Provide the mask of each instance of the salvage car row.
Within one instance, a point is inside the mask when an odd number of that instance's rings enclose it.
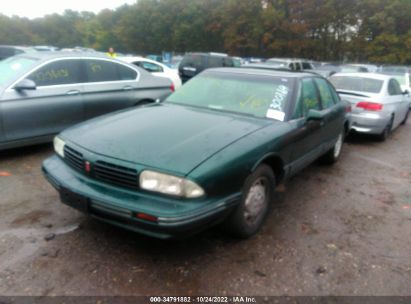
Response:
[[[183,237],[220,223],[232,234],[239,237],[249,237],[256,233],[263,224],[271,203],[275,200],[274,193],[275,186],[286,180],[317,159],[329,164],[336,162],[341,154],[344,137],[351,127],[360,131],[376,121],[382,125],[380,129],[370,128],[369,133],[380,133],[386,138],[390,131],[406,120],[410,102],[396,80],[387,76],[361,82],[361,74],[335,74],[331,82],[315,73],[286,71],[258,68],[226,68],[208,69],[194,77],[170,96],[176,85],[168,79],[153,76],[139,66],[101,56],[72,53],[68,55],[20,55],[0,62],[1,111],[0,148],[7,148],[50,140],[54,134],[66,129],[54,139],[55,155],[43,162],[43,173],[60,194],[62,202],[103,221],[148,235],[161,238]],[[67,129],[71,125],[90,118],[120,109],[124,110],[89,120]],[[351,106],[340,99],[335,87],[351,102]]]

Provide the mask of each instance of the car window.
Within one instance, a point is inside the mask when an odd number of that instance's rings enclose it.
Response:
[[[330,87],[327,81],[323,79],[317,78],[316,77],[315,82],[317,85],[318,89],[321,99],[323,109],[326,109],[332,107],[335,103]]]
[[[7,47],[0,47],[0,58],[5,58],[10,57],[14,55],[15,55],[15,50],[13,48]]]
[[[79,83],[81,75],[80,68],[81,70],[81,64],[80,60],[60,60],[49,63],[30,74],[27,78],[35,82],[37,86],[48,86],[70,84]]]
[[[199,69],[203,68],[205,64],[205,60],[206,56],[198,54],[186,54],[180,64],[180,67],[193,67],[197,69]]]
[[[341,76],[335,75],[337,76],[332,76],[329,80],[334,86],[337,90],[350,91],[354,91],[372,93],[377,93],[381,92],[384,81],[382,80],[363,77],[358,76]]]
[[[235,65],[235,63],[233,59],[229,57],[227,57],[223,59],[223,66],[226,67],[233,67],[238,65]],[[240,64],[238,66],[241,66],[241,61]]]
[[[341,100],[335,89],[332,85],[329,85],[330,90],[335,104],[336,104],[341,101]]]
[[[302,80],[302,92],[301,96],[302,102],[302,107],[303,115],[306,116],[309,110],[312,109],[319,110],[321,109],[320,104],[319,98],[317,92],[316,86],[311,78],[307,78]]]
[[[300,62],[296,62],[295,65],[296,72],[297,71],[301,71],[302,69],[301,63]]]
[[[86,71],[88,79],[88,82],[102,82],[111,81],[132,80],[137,78],[137,72],[123,65],[118,63],[105,60],[85,60],[86,66]]]
[[[22,57],[12,57],[0,62],[0,86],[4,85],[20,75],[29,72],[38,60],[37,59]]]
[[[212,68],[213,67],[222,67],[223,65],[223,58],[221,57],[213,56],[209,56],[208,63],[208,67]]]
[[[312,69],[311,64],[307,62],[302,62],[303,69],[305,70]]]
[[[302,89],[301,87],[298,91],[298,94],[296,99],[297,103],[296,101],[294,112],[292,116],[292,119],[297,119],[303,117],[304,117],[303,104],[302,93]]]
[[[401,95],[402,93],[401,87],[400,86],[397,80],[391,79],[389,82],[388,89],[389,95],[393,96],[397,95]]]
[[[149,62],[141,61],[139,63],[138,61],[138,66],[142,67],[145,70],[151,73],[158,72],[162,72],[164,71],[162,67],[160,65]]]
[[[137,72],[134,70],[128,67],[121,64],[116,64],[117,66],[117,70],[120,80],[135,80],[137,77]]]

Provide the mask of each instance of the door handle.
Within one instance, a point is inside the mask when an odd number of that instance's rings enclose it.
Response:
[[[123,89],[124,91],[128,91],[133,90],[133,87],[131,86],[127,86],[123,87]]]
[[[80,93],[80,91],[78,90],[73,90],[69,91],[65,94],[68,95],[79,95]]]

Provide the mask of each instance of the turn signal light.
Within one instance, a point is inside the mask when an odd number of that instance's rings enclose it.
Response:
[[[136,216],[137,218],[145,220],[152,222],[158,222],[158,218],[154,216],[148,214],[142,213],[137,213]]]
[[[357,108],[361,108],[368,111],[381,111],[383,108],[383,104],[370,102],[358,102],[356,106]]]

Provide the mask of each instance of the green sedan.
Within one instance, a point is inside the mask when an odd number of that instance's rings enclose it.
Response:
[[[345,106],[340,100],[333,87],[327,80],[313,74],[252,69],[219,68],[207,70],[188,82],[163,102],[100,117],[63,131],[54,141],[55,155],[44,161],[43,166],[44,175],[60,194],[62,202],[105,222],[158,238],[185,237],[222,221],[227,232],[239,237],[249,237],[258,231],[267,215],[270,204],[275,201],[275,186],[319,158],[325,163],[333,163],[339,158],[347,126]]]

